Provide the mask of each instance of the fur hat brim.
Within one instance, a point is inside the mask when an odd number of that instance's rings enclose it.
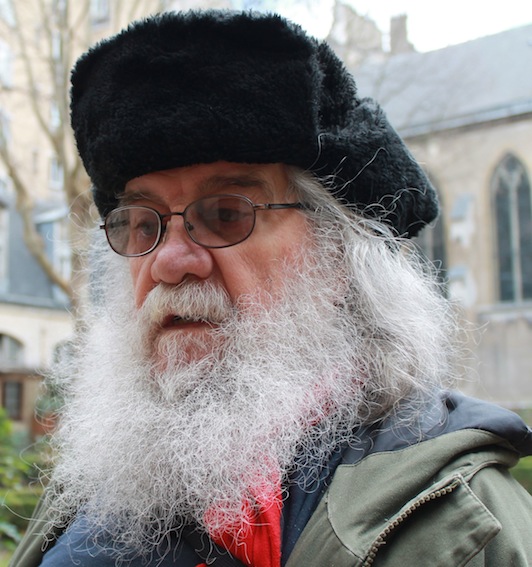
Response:
[[[364,213],[389,222],[401,236],[413,236],[437,215],[438,208],[434,189],[375,101],[357,98],[355,82],[328,45],[306,35],[300,27],[278,16],[250,12],[200,11],[183,13],[167,13],[136,22],[121,33],[95,46],[80,58],[72,74],[71,119],[80,156],[93,183],[95,203],[103,216],[114,207],[127,181],[150,172],[219,160],[250,163],[283,163],[297,166],[332,180],[331,190]]]

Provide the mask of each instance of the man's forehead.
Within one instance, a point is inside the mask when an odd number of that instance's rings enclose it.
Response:
[[[245,192],[251,189],[254,193],[259,192],[266,197],[272,197],[285,192],[289,185],[287,167],[283,164],[236,164],[225,162],[210,164],[202,164],[154,172],[130,180],[126,185],[121,201],[127,201],[138,196],[148,196],[162,188],[176,194],[192,191],[202,194],[210,194],[228,192]]]

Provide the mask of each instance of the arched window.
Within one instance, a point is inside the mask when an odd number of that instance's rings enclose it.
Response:
[[[447,257],[445,241],[445,237],[443,213],[443,206],[441,206],[440,214],[436,220],[428,226],[423,229],[416,240],[423,254],[434,266],[437,272],[437,278],[443,285],[443,289],[447,292],[445,284],[447,277]],[[440,204],[442,202],[441,195],[439,195]]]
[[[21,367],[23,364],[23,345],[16,339],[8,335],[0,334],[0,369]]]
[[[496,226],[496,250],[498,266],[498,277],[499,299],[504,302],[532,299],[532,210],[531,187],[525,167],[514,155],[509,154],[497,165],[492,182],[493,197]]]
[[[2,380],[1,387],[1,393],[0,397],[7,414],[10,419],[19,420],[22,418],[23,384],[20,380],[8,380]],[[23,345],[16,339],[8,335],[0,334],[0,370],[7,370],[23,366]]]

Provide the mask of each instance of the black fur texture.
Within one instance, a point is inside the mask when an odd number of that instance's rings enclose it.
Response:
[[[217,10],[162,14],[134,23],[119,34],[96,45],[80,58],[72,73],[71,118],[79,153],[93,184],[94,199],[102,216],[114,208],[126,182],[145,173],[219,160],[249,163],[284,163],[312,171],[319,177],[333,178],[330,188],[338,198],[356,206],[362,213],[385,220],[402,236],[413,236],[438,214],[435,190],[375,101],[358,98],[353,78],[327,44],[306,35],[300,27],[276,15]]]

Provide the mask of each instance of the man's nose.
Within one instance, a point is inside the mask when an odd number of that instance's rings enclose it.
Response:
[[[179,284],[187,276],[193,276],[200,279],[207,279],[213,271],[213,258],[209,250],[195,243],[186,232],[183,218],[179,216],[173,216],[168,222],[160,243],[151,254],[155,255],[151,268],[152,278],[157,283]]]

